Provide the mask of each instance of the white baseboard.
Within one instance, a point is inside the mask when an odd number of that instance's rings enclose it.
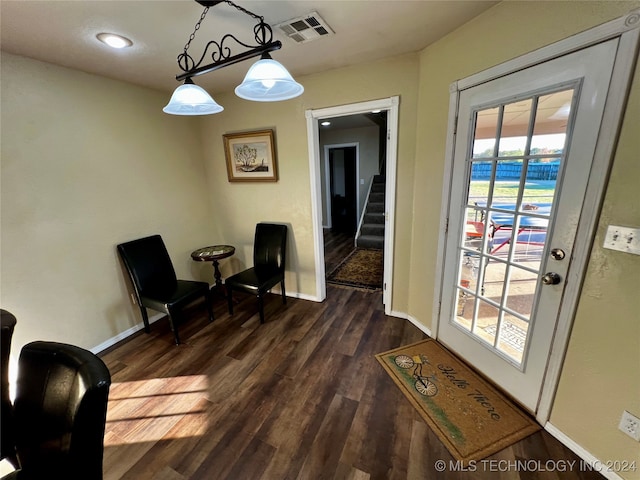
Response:
[[[288,294],[287,293],[287,297],[289,297],[301,299],[311,301],[318,303],[319,303],[323,302],[318,297],[314,295],[310,295],[299,293],[295,293],[290,295]]]
[[[392,316],[397,318],[408,319],[408,314],[407,314],[404,312],[400,312],[392,310],[391,312],[387,315]]]
[[[599,472],[601,474],[606,478],[610,480],[624,480],[616,473],[608,470],[606,463],[600,460],[577,443],[548,421],[543,428],[564,445],[571,450],[595,471]]]
[[[103,351],[121,341],[132,335],[138,331],[143,329],[144,325],[142,321],[141,322],[109,339],[102,343],[90,349],[91,353],[97,354]],[[158,313],[149,317],[149,323],[151,324],[155,322],[166,315],[162,313]]]
[[[141,330],[145,327],[142,321],[137,324],[100,344],[90,349],[92,353],[97,354],[101,352]],[[300,299],[317,302],[322,302],[317,297],[297,292],[291,292],[287,291],[287,297]],[[158,313],[149,317],[149,323],[152,324],[166,315],[163,313]],[[272,293],[280,295],[281,291],[278,289],[273,289]]]
[[[291,292],[287,290],[286,295],[287,297],[294,298],[311,301],[319,303],[319,302],[323,302],[317,296],[305,294],[297,292]],[[280,295],[282,291],[278,288],[274,287],[271,291],[271,293]]]
[[[432,337],[432,334],[431,329],[420,323],[419,323],[417,319],[409,315],[408,314],[407,319],[409,321],[420,330],[424,333],[430,337]]]
[[[407,320],[428,336],[431,337],[431,330],[427,327],[418,322],[418,320],[410,315],[404,312],[392,311],[389,314],[389,316],[400,318]]]

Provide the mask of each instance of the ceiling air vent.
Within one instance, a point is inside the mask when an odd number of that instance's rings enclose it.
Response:
[[[298,43],[306,43],[334,33],[332,29],[328,25],[316,12],[312,12],[304,16],[288,20],[276,25],[286,36]]]

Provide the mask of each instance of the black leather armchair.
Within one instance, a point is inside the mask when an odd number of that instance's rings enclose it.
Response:
[[[105,424],[109,389],[111,384],[110,372],[100,358],[88,351],[76,346],[54,342],[36,341],[22,347],[19,359],[19,373],[14,404],[15,434],[15,448],[21,469],[13,477],[22,480],[60,478],[79,480],[101,480],[103,474],[102,470]]]
[[[233,314],[232,290],[238,290],[248,292],[257,296],[260,319],[260,323],[264,323],[263,295],[280,282],[283,305],[286,304],[285,279],[285,269],[287,226],[279,224],[259,223],[256,227],[255,232],[253,258],[254,266],[226,279],[225,283],[227,294],[229,314]]]
[[[1,403],[0,422],[1,426],[0,451],[0,459],[5,459],[11,463],[14,467],[18,468],[18,463],[15,451],[15,424],[13,414],[13,407],[10,396],[9,381],[9,366],[11,343],[15,326],[17,322],[15,316],[6,310],[0,310],[1,328],[1,348],[0,352],[1,358]]]
[[[140,309],[146,333],[150,333],[150,328],[146,308],[167,313],[177,346],[180,342],[176,318],[183,308],[200,297],[204,297],[207,307],[210,321],[214,321],[210,300],[210,290],[207,282],[183,280],[178,280],[168,252],[160,235],[154,235],[117,245],[118,251],[129,274],[133,284],[137,303]]]

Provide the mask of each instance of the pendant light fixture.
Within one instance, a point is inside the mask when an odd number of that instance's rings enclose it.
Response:
[[[215,102],[211,96],[202,88],[194,84],[189,76],[183,85],[179,86],[174,92],[169,102],[163,109],[164,113],[179,115],[203,115],[219,113],[225,109]]]
[[[264,102],[287,100],[301,95],[304,91],[303,86],[296,82],[283,65],[271,58],[269,52],[280,49],[282,45],[280,41],[274,41],[271,27],[264,22],[264,18],[249,11],[229,0],[195,0],[204,6],[204,10],[181,54],[177,58],[178,66],[184,73],[177,75],[175,79],[186,82],[175,90],[168,105],[164,107],[163,111],[170,114],[183,115],[201,115],[217,113],[223,111],[223,107],[217,104],[206,91],[193,83],[192,77],[208,73],[216,70],[258,56],[262,57],[249,70],[243,82],[235,90],[236,94],[243,99]],[[220,3],[225,3],[250,16],[259,21],[253,28],[256,45],[251,45],[239,40],[231,34],[225,34],[220,41],[209,41],[199,61],[195,62],[188,52],[190,45],[208,12],[209,8]],[[237,44],[250,49],[232,56],[232,50],[226,42],[234,40]],[[210,48],[213,50],[209,53],[212,63],[202,66]]]
[[[244,99],[263,102],[280,101],[294,98],[300,95],[304,92],[304,87],[295,81],[290,74],[282,64],[272,59],[269,53],[264,53],[259,61],[253,64],[246,75],[244,81],[235,90],[236,95]]]

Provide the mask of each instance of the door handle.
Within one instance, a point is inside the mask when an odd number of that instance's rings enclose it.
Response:
[[[555,285],[560,283],[561,279],[560,275],[554,272],[549,272],[545,274],[544,274],[542,278],[542,283],[546,285]]]

